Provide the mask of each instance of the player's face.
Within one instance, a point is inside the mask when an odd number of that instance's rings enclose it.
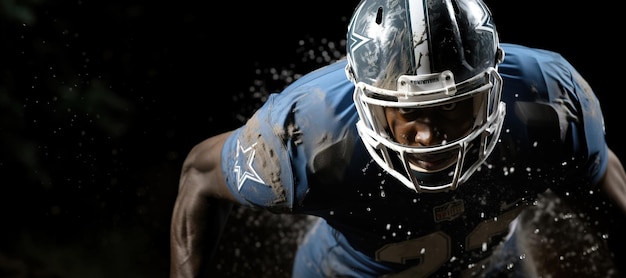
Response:
[[[463,100],[438,106],[423,108],[409,108],[387,107],[384,109],[391,135],[397,143],[413,147],[423,147],[444,145],[456,140],[468,134],[474,125],[475,115],[473,102],[473,98]],[[428,171],[436,171],[447,167],[456,162],[458,152],[449,152],[430,155],[421,154],[419,155],[409,155],[409,160],[418,167]]]

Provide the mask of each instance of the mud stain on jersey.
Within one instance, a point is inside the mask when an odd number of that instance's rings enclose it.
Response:
[[[275,204],[279,204],[286,201],[286,193],[281,181],[281,167],[280,160],[275,152],[263,137],[259,131],[261,130],[259,121],[255,114],[254,116],[249,119],[243,131],[243,137],[246,142],[256,142],[257,144],[255,161],[257,164],[259,174],[264,178],[273,191],[276,198],[274,201]]]
[[[296,145],[302,144],[302,132],[295,122],[295,116],[296,112],[295,103],[287,117],[285,126],[285,130],[288,134],[281,134],[281,140],[282,138],[284,143],[286,139],[291,139],[292,143]]]

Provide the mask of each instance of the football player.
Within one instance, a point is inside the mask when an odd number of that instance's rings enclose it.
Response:
[[[535,241],[518,239],[533,234],[538,238],[560,239],[552,233],[543,235],[555,221],[531,221],[526,210],[541,208],[542,215],[550,215],[540,197],[550,193],[569,205],[572,217],[562,217],[563,221],[576,220],[585,234],[601,240],[585,241],[580,246],[564,249],[570,256],[562,256],[561,267],[577,267],[567,258],[609,253],[602,276],[616,275],[619,266],[612,263],[626,247],[613,230],[625,216],[626,177],[623,166],[605,142],[603,113],[593,90],[573,66],[558,53],[500,42],[489,8],[481,0],[403,1],[361,0],[354,12],[347,31],[347,58],[304,75],[280,93],[272,94],[243,127],[203,140],[191,150],[184,162],[171,227],[171,277],[199,277],[206,271],[215,250],[232,204],[261,208],[277,213],[303,214],[319,216],[299,248],[292,271],[296,277],[401,277],[485,275],[532,275],[543,271],[536,263],[542,253],[523,248],[542,245]],[[521,231],[517,226],[532,225]]]

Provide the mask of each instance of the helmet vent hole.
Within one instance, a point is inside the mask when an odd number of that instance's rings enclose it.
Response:
[[[382,20],[382,15],[383,11],[382,7],[379,7],[377,11],[376,19],[376,23],[379,24],[381,24]]]

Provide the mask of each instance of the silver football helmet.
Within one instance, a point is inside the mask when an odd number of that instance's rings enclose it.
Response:
[[[357,129],[367,149],[377,163],[406,186],[418,192],[437,192],[455,189],[469,178],[480,166],[492,151],[500,134],[505,114],[505,105],[500,99],[502,83],[497,67],[504,57],[490,11],[481,0],[362,0],[355,10],[348,27],[347,37],[348,41],[346,74],[355,85],[354,99],[360,118]],[[385,108],[406,109],[422,109],[448,106],[471,99],[473,105],[472,124],[457,138],[448,138],[432,144],[425,145],[405,144],[394,138],[385,112]],[[437,169],[429,169],[421,166],[419,161],[451,156],[450,162]]]

